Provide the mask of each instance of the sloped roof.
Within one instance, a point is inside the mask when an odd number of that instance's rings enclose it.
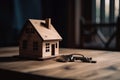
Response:
[[[45,25],[45,20],[39,20],[33,19],[29,19],[29,20],[32,24],[33,26],[36,30],[43,40],[62,40],[62,38],[59,34],[55,29],[51,23],[50,25],[50,29],[45,27],[45,26],[40,23],[44,23]]]

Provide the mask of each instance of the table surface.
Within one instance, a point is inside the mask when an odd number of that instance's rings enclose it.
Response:
[[[73,53],[82,54],[88,57],[90,57],[94,58],[92,59],[97,61],[97,63],[84,63],[79,61],[73,62],[58,62],[57,63],[56,58],[51,59],[42,61],[39,60],[21,59],[17,57],[14,57],[19,55],[19,48],[17,47],[8,47],[4,48],[0,48],[0,69],[14,71],[19,73],[35,75],[43,77],[59,79],[68,79],[66,80],[72,79],[93,80],[120,80],[120,52],[115,51],[111,51],[93,50],[73,49],[69,49],[61,48],[60,50],[60,54],[69,54]]]

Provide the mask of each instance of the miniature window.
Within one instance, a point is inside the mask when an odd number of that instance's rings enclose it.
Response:
[[[50,43],[46,43],[46,52],[49,52],[50,50]]]
[[[57,42],[56,44],[56,49],[57,47]]]
[[[23,40],[22,47],[23,49],[27,49],[27,40]]]
[[[33,43],[33,51],[37,51],[38,49],[38,42],[36,41],[34,42]]]

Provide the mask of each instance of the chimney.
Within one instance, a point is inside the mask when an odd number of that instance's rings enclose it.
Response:
[[[50,28],[51,22],[51,18],[46,18],[45,20],[46,26],[49,30]]]

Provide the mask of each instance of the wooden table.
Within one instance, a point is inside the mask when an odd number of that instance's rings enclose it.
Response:
[[[65,63],[61,62],[57,62],[55,58],[53,59],[46,60],[42,61],[38,60],[22,59],[15,57],[19,55],[19,48],[17,47],[8,47],[6,48],[0,48],[0,78],[2,78],[2,80],[6,79],[12,80],[10,79],[28,80],[41,80],[39,79],[46,80],[46,79],[53,80],[53,79],[66,80],[76,79],[83,80],[120,80],[120,52],[110,51],[91,50],[73,49],[60,49],[60,54],[66,54],[75,53],[82,54],[88,57],[90,57],[94,58],[92,59],[97,61],[97,63],[85,63],[77,61],[75,62],[67,62]]]

